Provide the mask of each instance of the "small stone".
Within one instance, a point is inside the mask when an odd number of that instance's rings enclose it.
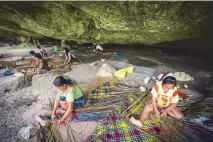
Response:
[[[10,128],[8,129],[13,128],[13,125],[9,125],[11,124],[7,125],[7,128]]]

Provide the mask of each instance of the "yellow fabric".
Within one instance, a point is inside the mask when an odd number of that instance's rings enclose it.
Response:
[[[126,68],[123,69],[127,71],[126,72],[130,74],[133,73],[134,67],[135,66],[130,66]]]
[[[126,70],[122,69],[117,71],[114,73],[114,75],[115,77],[120,78],[125,78],[126,76]]]
[[[125,78],[127,73],[131,74],[132,72],[133,74],[134,66],[130,66],[128,67],[127,67],[123,69],[119,70],[114,73],[114,76],[118,78]]]

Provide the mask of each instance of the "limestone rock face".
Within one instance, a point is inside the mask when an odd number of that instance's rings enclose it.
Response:
[[[207,27],[213,24],[213,2],[152,2],[134,1],[130,2],[126,1],[124,2],[120,1],[114,2],[91,2],[87,1],[81,2],[70,2],[67,1],[63,2],[0,2],[0,36],[10,36],[11,33],[39,39],[48,37],[63,40],[71,40],[80,43],[101,43],[142,44],[153,44],[168,41],[200,37],[203,33],[212,31],[207,28]]]

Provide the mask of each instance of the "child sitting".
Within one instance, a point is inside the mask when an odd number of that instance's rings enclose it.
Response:
[[[35,52],[34,51],[30,51],[29,53],[31,56],[31,58],[29,62],[29,65],[31,65],[35,66],[36,65],[36,61]]]
[[[176,80],[175,78],[171,76],[168,76],[164,78],[163,81],[157,82],[153,87],[151,93],[151,101],[148,102],[145,106],[143,110],[140,115],[140,120],[137,120],[133,117],[130,118],[130,121],[134,124],[140,127],[143,127],[143,123],[145,119],[149,116],[152,111],[158,116],[162,117],[166,117],[167,115],[167,114],[174,118],[178,119],[182,119],[184,117],[183,113],[179,110],[177,108],[178,100],[179,102],[178,91],[176,85]]]

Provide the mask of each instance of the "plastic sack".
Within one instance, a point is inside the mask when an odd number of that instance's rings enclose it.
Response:
[[[120,52],[114,52],[113,55],[116,56],[123,56],[124,54]]]
[[[2,74],[5,76],[9,76],[15,74],[9,71],[6,71]]]
[[[25,140],[29,140],[30,136],[30,131],[32,127],[33,126],[26,126],[28,127],[24,127],[18,132],[18,136],[25,139]]]
[[[130,66],[123,69],[119,70],[118,71],[114,73],[114,76],[118,78],[125,78],[127,73],[129,73],[129,74],[133,73],[134,67],[135,66]]]

